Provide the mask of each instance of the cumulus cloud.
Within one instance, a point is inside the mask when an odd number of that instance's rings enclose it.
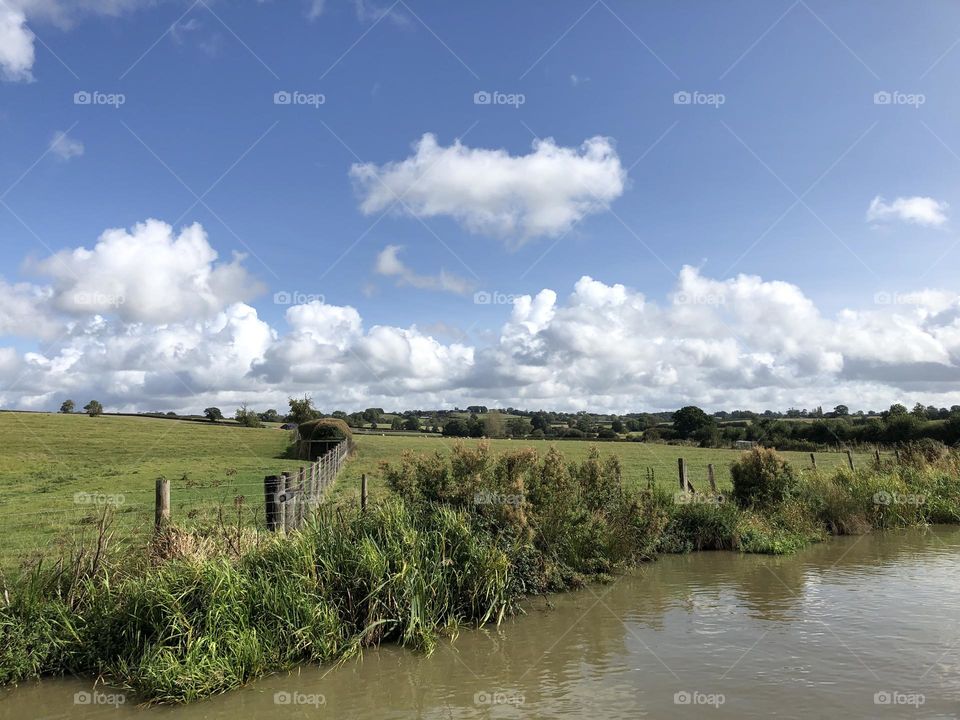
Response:
[[[74,315],[113,313],[125,321],[160,323],[209,317],[232,303],[248,300],[264,289],[242,267],[242,255],[229,262],[217,262],[219,254],[210,246],[204,229],[197,223],[184,228],[177,235],[171,225],[152,219],[136,225],[130,230],[112,229],[105,231],[91,250],[84,247],[62,251],[29,267],[35,271],[52,279],[52,304],[58,309]]]
[[[34,63],[34,33],[27,27],[25,14],[20,10],[3,3],[0,7],[0,76],[9,81],[29,81],[33,79],[31,71]]]
[[[414,146],[414,154],[403,160],[382,165],[359,163],[352,166],[350,173],[361,199],[361,210],[368,214],[391,209],[419,218],[442,216],[452,217],[473,232],[505,238],[517,245],[537,237],[561,235],[589,214],[604,210],[623,193],[626,175],[611,139],[599,136],[588,139],[579,148],[558,146],[552,139],[534,141],[532,153],[514,156],[502,149],[469,148],[458,141],[447,147],[440,145],[434,135],[427,133]]]
[[[72,138],[63,131],[56,131],[52,137],[49,146],[49,150],[56,156],[63,160],[69,160],[76,157],[82,156],[85,152],[85,148],[82,142]]]
[[[54,283],[48,286],[0,282],[0,338],[43,338],[38,349],[23,351],[23,341],[0,341],[0,406],[55,409],[65,396],[99,397],[109,408],[196,410],[214,404],[231,408],[245,401],[258,408],[283,407],[288,396],[310,391],[324,409],[442,407],[471,404],[617,411],[668,409],[691,403],[710,408],[779,408],[839,404],[878,408],[896,401],[947,406],[960,403],[960,293],[934,289],[864,300],[863,307],[826,315],[797,285],[748,275],[717,280],[686,266],[666,299],[657,301],[626,285],[582,276],[565,296],[549,288],[516,298],[496,332],[478,345],[436,327],[368,325],[356,307],[313,301],[288,307],[282,322],[272,326],[233,291],[249,283],[236,281],[240,260],[223,281],[213,280],[221,267],[198,225],[176,233],[154,220],[129,231],[107,231],[93,250],[69,250],[43,262]],[[102,308],[81,314],[65,296],[77,289],[109,287],[123,293],[150,279],[134,274],[145,265],[170,283],[169,307],[132,295],[124,311]],[[94,285],[76,284],[71,273],[100,280]],[[384,256],[384,268],[396,270],[396,252]]]
[[[444,291],[462,295],[471,292],[473,287],[469,281],[456,275],[448,273],[443,269],[436,275],[425,275],[417,274],[398,257],[403,246],[395,245],[387,245],[378,255],[375,263],[374,270],[377,274],[396,278],[398,284],[424,289]]]
[[[899,197],[889,204],[879,194],[871,202],[866,215],[867,222],[880,222],[899,221],[923,226],[936,227],[942,227],[947,221],[948,203],[935,200],[934,198],[921,196]]]

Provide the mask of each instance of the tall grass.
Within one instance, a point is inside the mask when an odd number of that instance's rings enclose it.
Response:
[[[826,473],[792,471],[763,449],[745,454],[732,469],[735,500],[711,495],[670,495],[657,487],[634,493],[624,489],[619,461],[593,451],[581,462],[569,462],[554,448],[541,455],[531,449],[496,455],[484,444],[458,448],[450,455],[407,455],[382,471],[395,496],[360,513],[354,508],[321,507],[304,530],[285,537],[258,538],[238,533],[226,538],[169,528],[154,544],[154,553],[132,564],[110,551],[106,517],[95,541],[54,566],[39,565],[0,591],[0,685],[45,675],[72,674],[101,677],[151,702],[184,703],[236,688],[260,676],[306,663],[333,662],[354,656],[365,647],[386,641],[429,652],[443,632],[500,620],[517,609],[524,596],[575,587],[661,553],[719,549],[772,553],[790,552],[828,535],[960,520],[960,462],[955,454],[903,454],[904,462]]]

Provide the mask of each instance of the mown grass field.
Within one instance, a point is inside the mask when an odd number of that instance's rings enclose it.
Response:
[[[0,564],[8,567],[33,555],[55,555],[72,541],[78,530],[91,529],[102,500],[112,504],[117,534],[135,543],[145,541],[153,523],[155,479],[165,477],[171,481],[171,508],[174,521],[187,525],[216,519],[219,510],[236,522],[235,498],[243,496],[243,522],[263,519],[263,476],[295,468],[301,463],[283,458],[291,435],[276,428],[252,429],[224,425],[146,418],[0,412]],[[686,458],[690,479],[697,488],[706,488],[706,464],[714,463],[720,487],[729,486],[729,465],[737,451],[620,442],[599,444],[602,453],[620,455],[627,485],[638,486],[646,482],[647,467],[652,468],[658,483],[673,489],[677,483],[677,457]],[[357,435],[357,453],[337,480],[332,499],[354,502],[359,496],[361,474],[367,473],[372,498],[382,497],[387,491],[380,479],[379,466],[382,461],[398,461],[403,451],[449,453],[455,444],[451,439],[429,436]],[[570,460],[583,460],[593,443],[585,441],[561,441],[556,444]],[[546,453],[549,441],[492,440],[496,452],[530,445]],[[819,453],[819,467],[830,469],[846,461],[840,453]],[[807,453],[784,453],[800,467],[810,466]]]

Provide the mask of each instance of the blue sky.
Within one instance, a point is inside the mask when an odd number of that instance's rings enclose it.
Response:
[[[275,399],[301,389],[333,402],[453,403],[469,399],[585,406],[595,397],[612,409],[680,404],[702,393],[707,404],[786,405],[839,398],[856,407],[907,396],[936,403],[954,398],[951,298],[939,295],[932,306],[905,301],[897,320],[881,298],[928,290],[948,294],[956,289],[957,239],[948,208],[956,205],[960,147],[955,80],[960,63],[960,7],[946,2],[425,3],[287,2],[92,2],[81,12],[51,0],[1,0],[12,26],[35,35],[29,68],[8,48],[7,81],[0,83],[0,191],[12,185],[0,207],[0,278],[56,298],[63,288],[40,266],[52,254],[95,245],[102,232],[155,218],[179,228],[198,222],[223,263],[240,251],[252,292],[240,298],[284,341],[290,306],[273,302],[275,292],[321,295],[327,306],[355,308],[366,333],[372,326],[416,327],[445,347],[459,343],[474,349],[469,377],[454,372],[439,386],[409,382],[391,395],[391,369],[355,393],[327,393],[325,371],[287,375],[272,367],[267,384],[218,384],[187,377],[191,396],[124,382],[91,368],[80,386],[65,381],[53,392],[13,387],[31,368],[28,353],[61,358],[70,341],[11,329],[0,340],[10,351],[11,382],[0,400],[27,407],[53,405],[62,391],[99,392],[119,407],[139,406],[148,400],[184,408],[191,397]],[[476,303],[475,290],[522,296],[552,290],[561,309],[583,275],[669,310],[685,264],[713,283],[735,282],[739,273],[797,288],[833,337],[843,312],[889,313],[847,329],[860,354],[822,362],[798,360],[794,345],[822,338],[798,336],[773,348],[751,342],[750,312],[724,301],[719,323],[732,325],[723,366],[759,361],[766,369],[717,392],[719,378],[694,359],[673,366],[678,382],[646,381],[624,392],[575,382],[561,375],[586,356],[558,343],[566,331],[521,317],[514,305]],[[369,162],[383,180],[389,163],[405,161],[426,132],[445,149],[459,138],[465,147],[525,157],[538,137],[575,153],[588,138],[605,137],[626,176],[623,186],[592,211],[574,210],[578,222],[521,237],[463,219],[489,208],[468,193],[444,201],[454,212],[363,212],[366,190],[351,177],[351,166]],[[505,353],[557,371],[510,387],[489,377],[518,373],[483,349],[502,350],[509,323],[525,325],[535,349]],[[887,330],[906,324],[932,342],[930,357],[890,358],[868,349],[891,343]],[[74,104],[75,92],[122,93],[123,106]],[[377,272],[378,258],[389,245],[414,277]],[[475,104],[480,91],[523,94],[522,106]],[[274,94],[283,91],[325,96],[318,106],[274,104]],[[74,341],[93,320],[72,306],[63,318]],[[661,318],[649,341],[690,342],[672,335],[681,324]],[[667,353],[631,375],[651,378],[672,362]],[[720,98],[711,104],[676,104],[676,92]],[[439,289],[440,270],[462,281],[460,293]],[[48,149],[58,130],[83,147]],[[154,372],[133,362],[108,373]],[[521,182],[548,188],[555,178],[537,176]],[[760,302],[727,285],[737,302]],[[785,375],[761,355],[784,359]],[[112,325],[119,336],[137,314]],[[210,318],[177,316],[170,322],[199,322]],[[883,372],[850,372],[860,363]],[[611,320],[632,338],[629,323]],[[928,361],[944,366],[927,377]],[[939,314],[936,331],[922,325]]]

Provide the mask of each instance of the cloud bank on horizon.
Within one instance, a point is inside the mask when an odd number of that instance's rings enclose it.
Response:
[[[38,339],[42,348],[31,352],[0,344],[0,377],[11,379],[0,388],[0,405],[29,409],[51,409],[65,398],[96,397],[113,409],[194,411],[211,404],[282,408],[288,395],[308,392],[327,410],[375,405],[397,408],[460,406],[480,401],[497,406],[625,411],[676,407],[687,402],[712,407],[794,406],[842,403],[855,407],[881,407],[909,396],[960,404],[960,293],[931,290],[875,297],[866,309],[849,309],[827,318],[795,284],[748,275],[719,280],[686,265],[665,302],[649,300],[640,290],[583,276],[564,299],[553,288],[514,298],[499,332],[488,343],[444,342],[417,327],[366,326],[357,309],[314,300],[287,308],[284,328],[270,326],[250,303],[258,288],[239,255],[223,263],[199,223],[177,230],[155,219],[131,228],[106,230],[91,248],[66,249],[29,266],[46,283],[0,283],[0,336]],[[389,275],[409,272],[396,256],[397,248],[387,248],[382,269]]]

